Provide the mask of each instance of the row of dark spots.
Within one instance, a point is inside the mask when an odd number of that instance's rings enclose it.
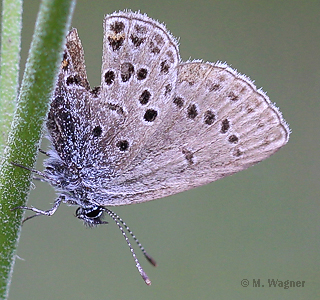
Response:
[[[124,32],[125,26],[123,22],[116,21],[110,25],[110,29],[115,35],[119,35],[119,34]],[[131,33],[130,38],[132,42],[135,47],[139,47],[145,41],[145,37],[140,37],[136,35],[132,34]],[[147,28],[144,26],[137,24],[136,24],[134,28],[136,33],[140,34],[141,35],[146,35],[147,31]],[[118,49],[113,49],[116,50]]]
[[[160,72],[164,74],[168,74],[171,67],[171,64],[175,61],[173,52],[171,50],[167,50],[165,54],[166,55],[166,59],[163,60],[160,64]]]
[[[157,116],[157,111],[153,109],[148,109],[145,114],[144,117],[145,120],[149,122],[150,122],[154,121]],[[96,126],[93,130],[93,132],[92,132],[94,137],[100,137],[102,133],[102,129],[100,126]],[[228,139],[229,142],[234,144],[238,143],[239,138],[235,135],[230,135]],[[228,119],[225,119],[222,123],[222,129],[225,129],[225,126],[226,122],[224,122]],[[225,131],[224,133],[226,133]]]
[[[182,149],[182,154],[183,154],[186,160],[189,165],[193,165],[194,163],[194,153],[193,153],[189,150],[185,148]],[[233,155],[237,157],[239,157],[244,153],[239,149],[238,148],[234,150]],[[235,135],[233,135],[229,137],[229,142],[232,143],[237,143],[238,139]],[[234,141],[235,140],[237,141]]]
[[[210,110],[207,110],[204,114],[204,123],[207,125],[211,125],[216,121],[216,117],[214,113]],[[190,104],[187,109],[187,114],[188,118],[193,119],[197,118],[198,112],[197,108],[195,104]],[[228,119],[224,119],[221,123],[221,127],[220,132],[224,134],[227,133],[230,128],[230,123]],[[182,108],[184,104],[184,100],[181,96],[178,96],[174,97],[173,102],[178,108]],[[228,141],[231,143],[238,143],[238,138],[236,135],[233,135],[229,136]]]
[[[123,33],[124,34],[109,35],[108,38],[109,45],[112,49],[113,51],[117,51],[123,46],[125,39],[125,34]],[[132,34],[131,33],[130,38],[130,39],[133,45],[137,48],[141,46],[145,41],[145,38],[141,38]],[[160,49],[159,45],[158,45],[152,41],[151,41],[149,45],[150,49],[150,52],[155,55],[159,54],[161,50]]]
[[[134,73],[134,66],[130,63],[123,63],[120,67],[120,74],[122,82],[126,82],[130,80],[130,79]],[[108,85],[112,85],[114,83],[115,79],[115,72],[111,70],[110,70],[106,72],[104,76],[106,84]],[[146,79],[146,78],[148,74],[148,70],[144,68],[141,68],[137,70],[136,74],[137,80],[141,81],[142,80]]]
[[[124,35],[120,35],[116,36],[108,36],[108,38],[109,44],[113,51],[115,51],[119,50],[122,46],[124,42]],[[141,46],[145,41],[145,38],[139,38],[139,37],[132,34],[131,33],[130,39],[133,45],[137,48]]]
[[[194,163],[194,153],[191,153],[193,152],[185,148],[183,148],[182,151],[181,151],[185,158],[188,164],[189,165],[193,165]],[[234,150],[233,155],[237,157],[239,157],[244,153],[238,148]]]
[[[144,120],[148,122],[153,122],[156,118],[158,114],[156,110],[152,109],[147,109],[144,115]],[[141,94],[139,98],[139,101],[141,105],[145,105],[148,104],[151,97],[151,93],[147,90],[144,90]]]
[[[110,30],[114,33],[108,36],[109,45],[110,45],[113,51],[119,50],[122,46],[124,42],[125,38],[125,31],[124,33],[125,26],[123,22],[116,21],[110,25]],[[134,28],[136,34],[132,33],[129,37],[133,45],[137,48],[141,46],[145,42],[147,34],[147,28],[144,26],[136,24]],[[165,43],[163,39],[160,34],[155,34],[149,45],[151,53],[155,54],[159,54],[161,49]]]
[[[122,82],[128,82],[134,73],[134,66],[130,63],[123,63],[120,67],[120,74]],[[146,78],[148,74],[148,70],[145,68],[141,68],[137,70],[136,74],[137,80],[141,81],[142,80],[146,79]],[[115,72],[111,70],[110,70],[105,73],[105,82],[108,84],[106,85],[110,85],[114,82],[115,78]],[[168,72],[170,67],[167,61],[163,61],[160,65],[161,69],[160,71],[167,75]]]
[[[209,125],[213,124],[216,118],[214,113],[212,111],[208,110],[204,113],[204,120],[205,124]],[[187,114],[188,118],[193,119],[197,118],[198,112],[197,108],[195,104],[190,104],[187,109]],[[180,109],[183,107],[184,103],[185,102],[183,98],[179,96],[175,96],[173,100],[173,103]]]
[[[206,110],[208,111],[205,111],[203,118],[205,124],[207,125],[211,125],[215,122],[216,118],[215,114],[210,110]],[[194,104],[190,104],[187,109],[187,114],[188,118],[193,119],[195,119],[198,115],[199,114],[197,108],[198,107]]]
[[[221,124],[221,128],[220,132],[223,134],[227,133],[229,131],[230,127],[230,123],[228,119],[224,119]],[[239,139],[236,135],[233,134],[228,137],[228,142],[234,144],[238,143]]]
[[[215,92],[220,91],[223,86],[220,84],[222,83],[226,80],[225,79],[224,77],[217,78],[218,82],[213,82],[215,83],[210,82],[210,81],[206,83],[207,88],[209,92]],[[241,92],[242,94],[245,89],[245,87],[243,87],[240,91],[240,92],[236,94],[234,91],[230,91],[227,96],[226,98],[232,101],[233,102],[235,102],[239,100],[239,95]]]
[[[109,44],[113,51],[116,51],[120,49],[123,45],[125,39],[125,35],[124,34],[120,35],[122,34],[112,35],[114,36],[109,35],[108,38]],[[146,41],[146,37],[139,37],[136,35],[130,34],[130,39],[133,45],[137,48],[139,48]],[[159,45],[159,44],[153,41],[151,41],[149,45],[150,51],[151,53],[155,55],[159,54],[163,45]]]

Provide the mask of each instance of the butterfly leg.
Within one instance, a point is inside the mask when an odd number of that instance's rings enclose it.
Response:
[[[52,208],[46,211],[38,209],[34,207],[30,207],[20,206],[14,208],[11,210],[21,209],[30,210],[36,213],[36,214],[30,216],[24,219],[22,223],[26,222],[25,221],[37,216],[44,215],[48,216],[52,216],[56,211],[60,205],[63,199],[64,198],[60,196],[60,197],[56,199]]]
[[[43,154],[47,156],[50,156],[47,152],[39,148],[38,151]]]
[[[25,166],[15,162],[11,162],[12,165],[18,167],[25,169],[34,173],[45,178],[47,178],[46,174],[43,173],[39,171]]]
[[[18,167],[25,169],[42,177],[33,177],[34,180],[38,180],[44,182],[51,182],[47,175],[46,174],[42,172],[25,166],[15,162],[11,162],[12,165]],[[47,154],[46,152],[42,152],[43,153]],[[40,153],[41,151],[39,149]]]

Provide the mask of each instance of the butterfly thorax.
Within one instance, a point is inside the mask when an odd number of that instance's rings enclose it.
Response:
[[[61,160],[54,151],[50,151],[50,158],[45,161],[45,168],[44,172],[48,178],[50,182],[60,193],[65,194],[66,202],[73,204],[73,202],[77,203],[78,205],[82,204],[86,205],[86,202],[92,203],[91,199],[94,195],[94,191],[97,187],[92,180],[91,175],[93,167],[91,168],[82,167],[80,163],[72,162],[68,164]],[[53,152],[56,155],[52,155]],[[94,204],[94,198],[93,201]]]

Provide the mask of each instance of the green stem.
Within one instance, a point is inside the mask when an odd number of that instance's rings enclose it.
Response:
[[[0,157],[2,156],[5,143],[6,143],[8,134],[12,120],[17,96],[19,75],[20,51],[21,40],[22,12],[22,0],[3,0],[2,7],[1,47],[0,78],[0,149]]]
[[[5,299],[8,294],[8,290],[15,258],[15,251],[19,238],[21,222],[23,212],[19,210],[11,211],[15,206],[25,205],[29,193],[31,176],[30,172],[24,169],[12,166],[10,162],[16,162],[28,167],[32,168],[35,162],[44,120],[48,111],[50,97],[55,83],[58,69],[61,60],[65,37],[69,28],[73,11],[75,4],[75,0],[42,0],[30,49],[16,110],[4,153],[3,162],[0,168],[0,281],[0,298]]]

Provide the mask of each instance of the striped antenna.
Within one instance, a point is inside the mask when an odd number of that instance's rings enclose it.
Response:
[[[147,285],[151,285],[151,281],[141,266],[127,235],[124,229],[125,228],[129,234],[130,234],[141,250],[146,258],[153,266],[157,265],[154,259],[146,252],[144,248],[136,237],[130,229],[126,224],[117,214],[110,210],[106,208],[104,208],[104,210],[115,222],[122,233],[129,247],[136,264],[136,266],[141,276]]]

